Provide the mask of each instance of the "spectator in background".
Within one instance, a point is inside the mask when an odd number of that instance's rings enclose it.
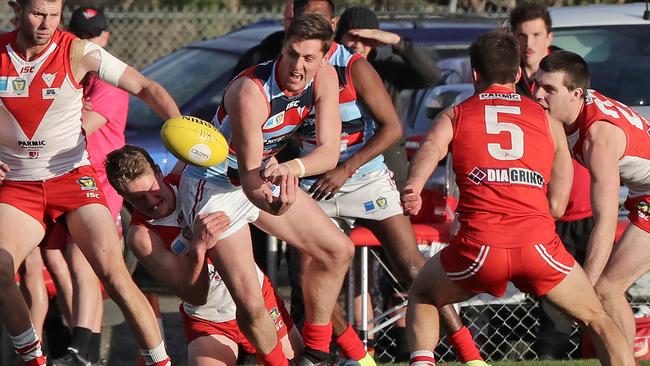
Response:
[[[401,90],[427,88],[436,84],[440,77],[440,72],[431,58],[422,50],[414,46],[410,40],[391,32],[380,30],[376,14],[371,10],[365,7],[352,7],[343,12],[338,21],[335,37],[336,42],[344,45],[361,54],[376,70],[382,79],[398,113],[402,113],[400,94]],[[388,150],[384,154],[389,169],[394,172],[394,179],[400,189],[404,184],[406,177],[407,161],[403,139]],[[376,47],[389,44],[392,48],[392,54],[387,57],[379,57]]]
[[[509,22],[512,32],[518,40],[520,48],[521,66],[522,75],[516,86],[518,93],[532,98],[534,93],[538,86],[535,80],[535,76],[542,58],[548,54],[559,49],[550,45],[553,38],[551,18],[544,2],[538,1],[521,2],[511,13]],[[556,230],[562,242],[571,255],[582,265],[585,259],[589,237],[594,226],[590,202],[590,172],[573,158],[574,175],[572,188],[566,210],[563,216],[556,221]],[[573,322],[545,301],[541,301],[540,324],[536,347],[540,359],[565,358],[570,346],[570,337],[573,330]]]
[[[93,74],[88,74],[82,82],[83,87],[84,109],[82,113],[82,125],[85,131],[90,162],[97,174],[98,182],[105,194],[110,211],[115,223],[119,226],[119,214],[124,199],[112,188],[108,181],[103,163],[108,153],[123,146],[125,142],[124,133],[128,111],[128,93],[103,81]],[[86,362],[97,362],[99,358],[100,341],[103,312],[103,298],[97,277],[78,247],[73,243],[67,243],[65,257],[69,267],[73,286],[72,317],[72,339],[66,356],[53,360],[53,366],[77,364],[79,360]],[[101,10],[93,7],[82,7],[74,10],[70,18],[69,31],[80,38],[97,44],[103,48],[107,46],[110,36],[107,19]],[[50,240],[70,241],[67,237],[58,236]],[[54,276],[60,282],[66,279]],[[47,258],[57,254],[46,254]],[[48,248],[60,246],[56,244]]]

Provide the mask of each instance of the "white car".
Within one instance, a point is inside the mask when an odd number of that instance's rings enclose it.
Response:
[[[615,5],[596,5],[573,7],[549,8],[553,25],[554,38],[553,45],[579,54],[585,59],[589,66],[592,88],[633,108],[650,119],[650,19],[645,19],[646,5],[642,3]]]

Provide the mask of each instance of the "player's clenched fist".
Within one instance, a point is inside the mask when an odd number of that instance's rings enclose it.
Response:
[[[419,191],[416,191],[411,184],[407,183],[403,189],[402,188],[401,197],[402,203],[405,214],[412,215],[417,215],[422,207],[422,199]]]
[[[215,245],[222,233],[226,231],[230,225],[230,218],[223,212],[220,211],[208,214],[199,214],[194,223],[193,232],[194,234],[193,241],[195,245],[205,245],[206,250],[211,248]]]

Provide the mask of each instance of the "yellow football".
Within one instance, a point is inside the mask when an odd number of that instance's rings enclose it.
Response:
[[[161,138],[166,148],[178,159],[188,164],[203,167],[210,167],[221,163],[227,158],[229,149],[227,141],[221,133],[211,123],[195,117],[189,116],[182,116],[169,119],[163,125],[161,129]]]

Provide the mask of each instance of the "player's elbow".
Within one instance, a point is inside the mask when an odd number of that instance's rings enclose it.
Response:
[[[550,212],[553,218],[557,220],[563,216],[566,210],[567,202],[568,204],[568,199],[552,199],[552,198],[549,200]]]

